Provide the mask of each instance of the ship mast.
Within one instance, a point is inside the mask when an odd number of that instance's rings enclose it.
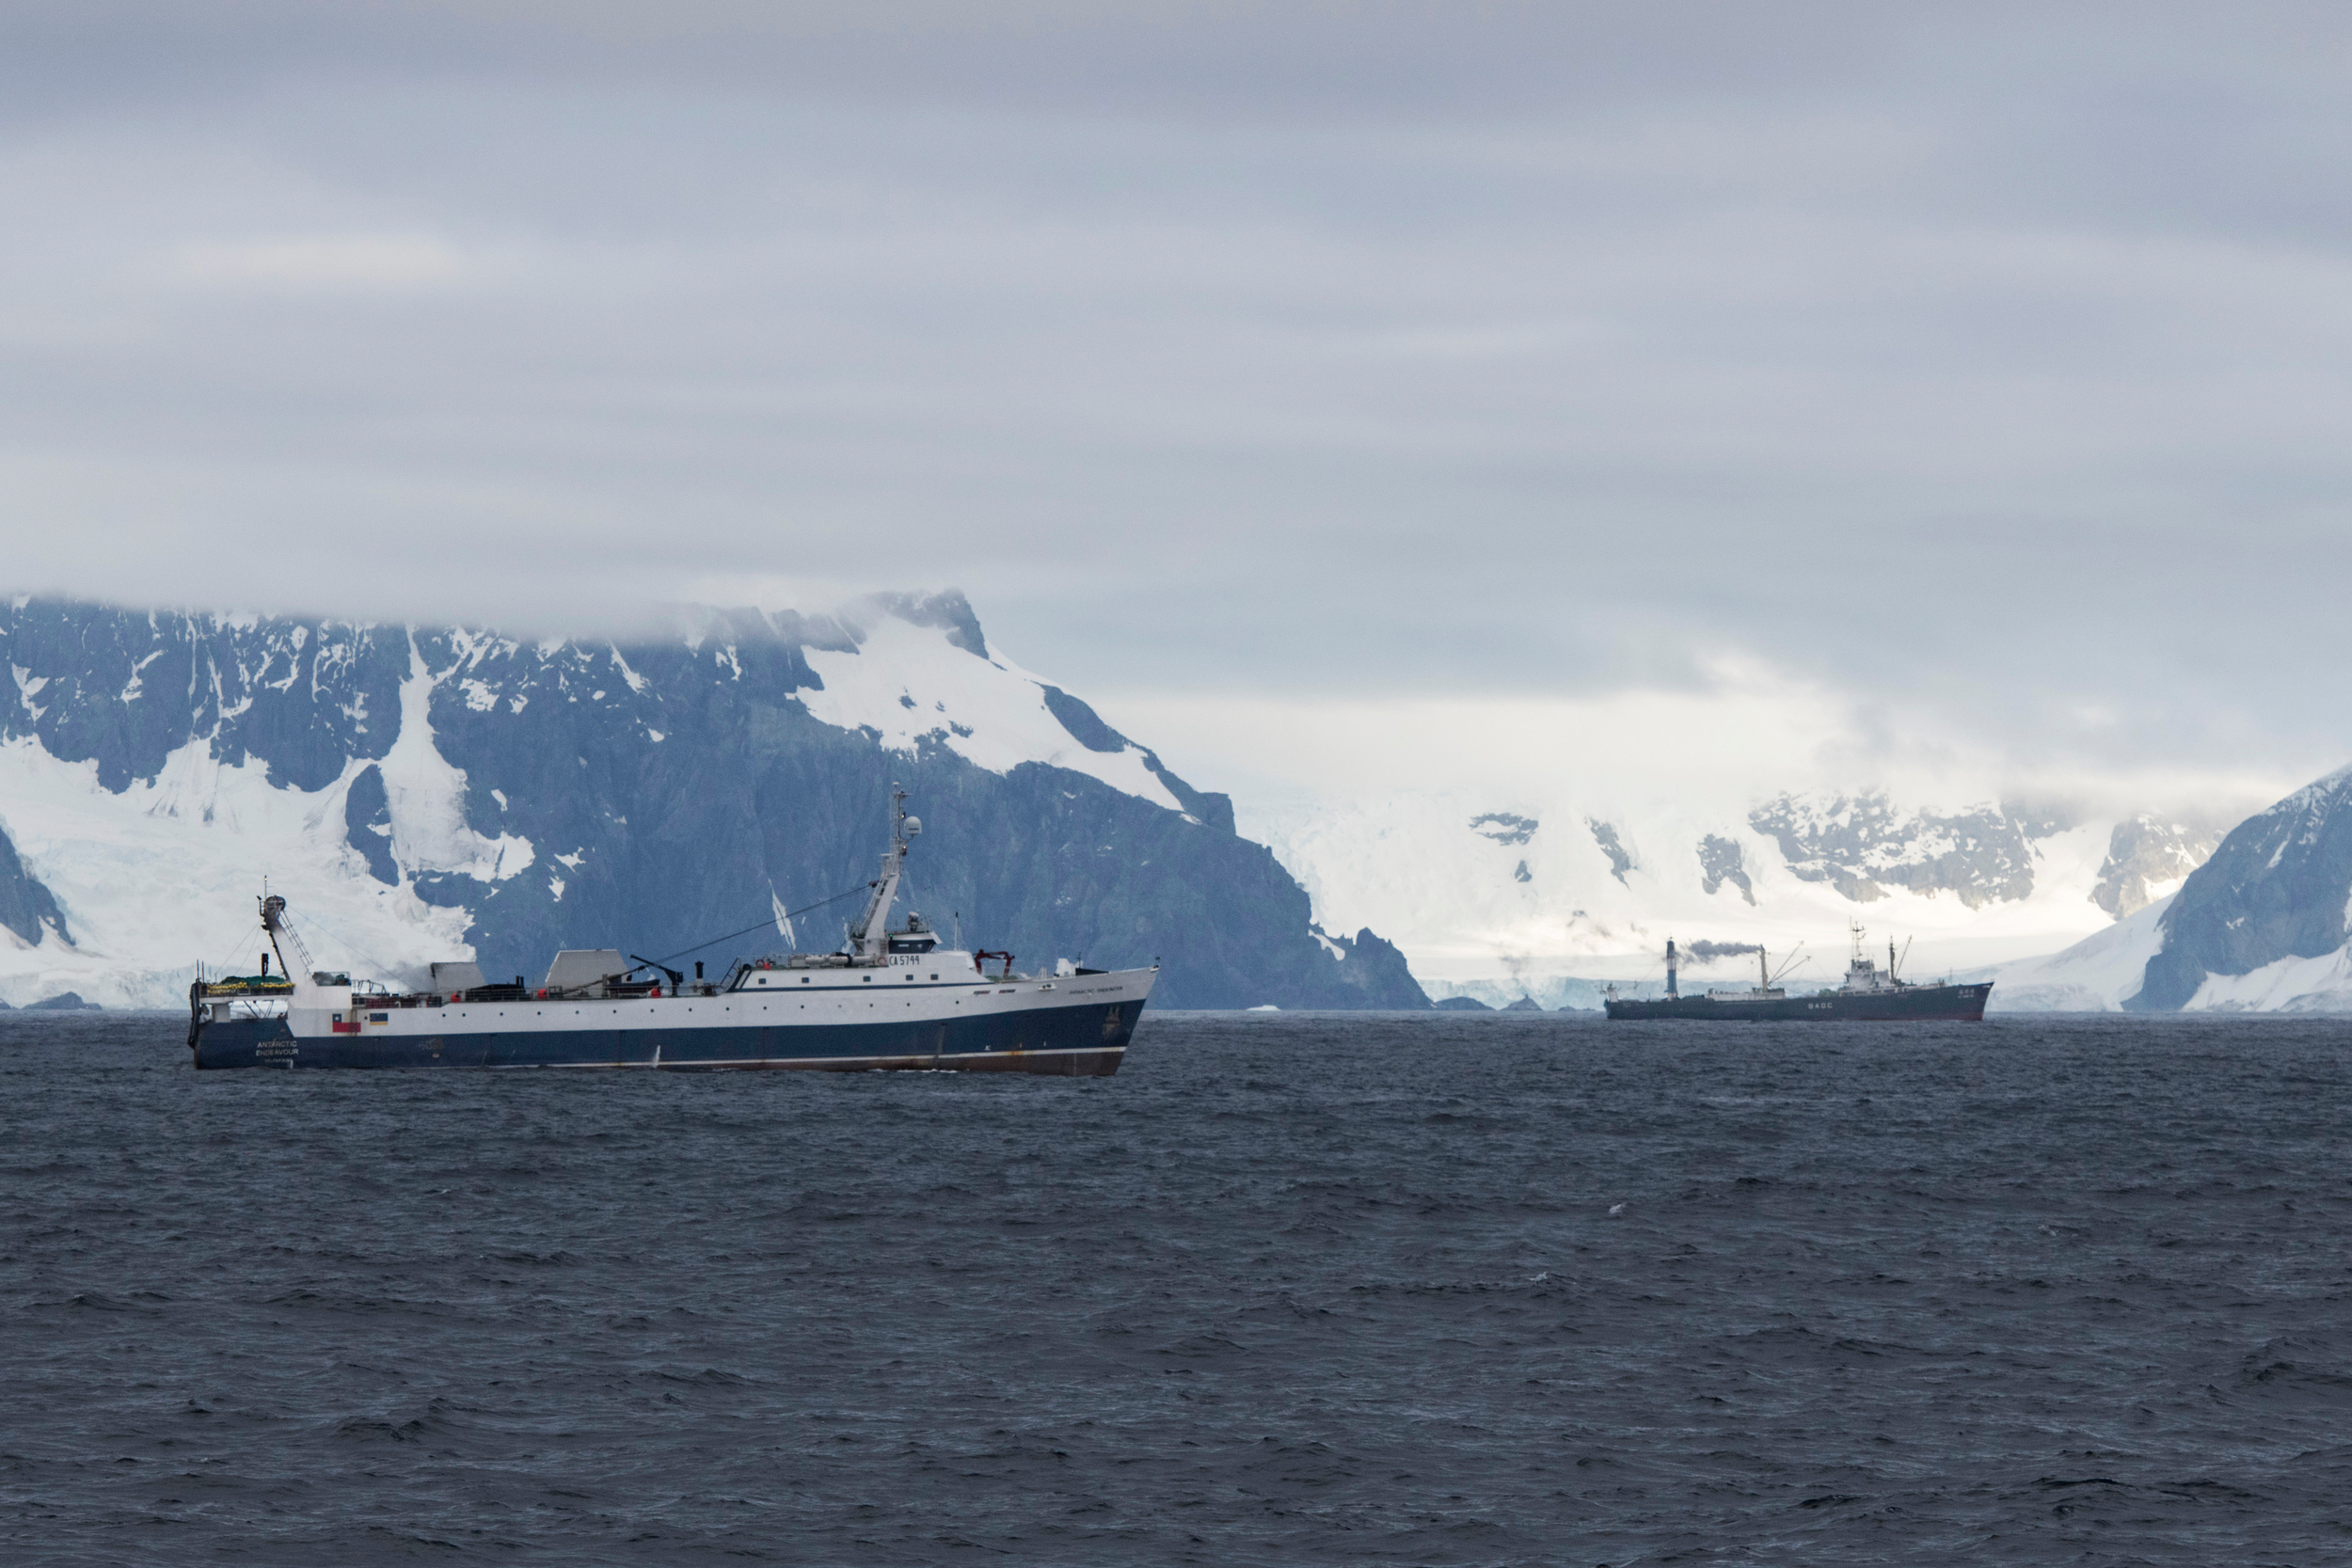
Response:
[[[887,919],[901,876],[910,837],[920,832],[920,820],[910,816],[904,806],[909,794],[894,781],[891,795],[891,837],[889,847],[882,852],[878,878],[871,885],[872,893],[865,911],[848,929],[853,959],[870,963],[883,963],[887,957]]]
[[[311,978],[312,960],[300,938],[284,920],[285,901],[281,895],[266,895],[261,899],[261,920],[273,950],[278,956],[281,971],[289,981],[295,981],[298,973],[301,980],[307,982]],[[299,972],[288,961],[284,948],[278,942],[281,935],[302,961]]]

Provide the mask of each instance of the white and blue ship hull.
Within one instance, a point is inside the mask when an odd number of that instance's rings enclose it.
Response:
[[[343,1010],[291,1008],[278,1016],[255,1016],[248,1006],[199,1010],[190,1040],[197,1069],[598,1068],[664,1069],[999,1070],[1077,1076],[1105,1076],[1118,1070],[1157,971],[1140,970],[977,985],[820,986],[803,995],[739,990],[703,995],[555,1002],[534,1000],[370,1007],[364,996]]]

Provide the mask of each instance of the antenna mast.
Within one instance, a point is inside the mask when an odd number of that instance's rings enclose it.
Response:
[[[313,962],[299,936],[284,920],[285,900],[281,895],[266,895],[261,900],[261,918],[262,927],[278,957],[280,967],[291,981],[296,972],[287,961],[284,949],[278,945],[278,938],[282,935],[301,960],[300,974],[307,978],[313,969]]]
[[[869,962],[882,962],[887,956],[887,916],[902,874],[909,835],[920,832],[919,822],[910,818],[903,806],[909,795],[895,780],[891,789],[891,834],[889,847],[882,853],[879,877],[871,883],[872,895],[865,911],[848,932],[854,958]]]

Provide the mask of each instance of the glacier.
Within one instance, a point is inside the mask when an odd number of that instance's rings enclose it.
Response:
[[[1879,789],[1746,794],[1731,780],[1680,780],[1673,791],[1630,792],[1598,768],[1507,790],[1431,789],[1245,809],[1245,830],[1268,843],[1311,895],[1317,918],[1335,927],[1368,925],[1398,942],[1432,996],[1592,1008],[1605,985],[1661,982],[1666,939],[1763,944],[1794,985],[1831,983],[1843,968],[1850,920],[1911,942],[1905,973],[1945,975],[2043,955],[2111,930],[2170,895],[2221,837],[2213,825],[2149,813],[2074,816],[1991,800],[1949,804],[1900,800]],[[1726,958],[1685,968],[1695,984],[1746,984],[1754,974],[1753,958]]]
[[[2168,894],[2113,925],[2058,952],[1992,966],[1957,976],[1966,981],[1992,980],[1994,988],[1987,1004],[1987,1014],[2052,1011],[2120,1011],[2142,989],[2147,962],[2163,947],[2163,921],[2175,895]]]
[[[71,927],[0,938],[0,998],[14,1006],[68,990],[108,1007],[167,1006],[183,997],[194,962],[223,968],[259,963],[250,920],[240,918],[264,882],[306,911],[307,929],[327,938],[324,958],[385,974],[404,973],[459,951],[469,924],[462,911],[426,904],[408,887],[375,882],[345,841],[342,807],[357,762],[317,791],[275,784],[265,764],[249,759],[224,764],[208,738],[190,739],[167,753],[154,774],[108,791],[93,760],[65,761],[51,754],[37,736],[0,740],[0,826],[29,877],[67,913]]]

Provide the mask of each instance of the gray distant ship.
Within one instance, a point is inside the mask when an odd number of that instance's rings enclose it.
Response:
[[[1666,950],[1666,996],[1651,1000],[1618,998],[1613,986],[1603,1004],[1611,1020],[1696,1020],[1724,1022],[1842,1021],[1981,1021],[1992,983],[1918,984],[1898,978],[1894,942],[1888,942],[1888,964],[1883,973],[1864,951],[1864,928],[1851,926],[1852,951],[1842,985],[1795,996],[1773,985],[1767,958],[1759,948],[1758,985],[1744,990],[1712,989],[1696,997],[1679,994],[1677,945],[1670,938]]]

